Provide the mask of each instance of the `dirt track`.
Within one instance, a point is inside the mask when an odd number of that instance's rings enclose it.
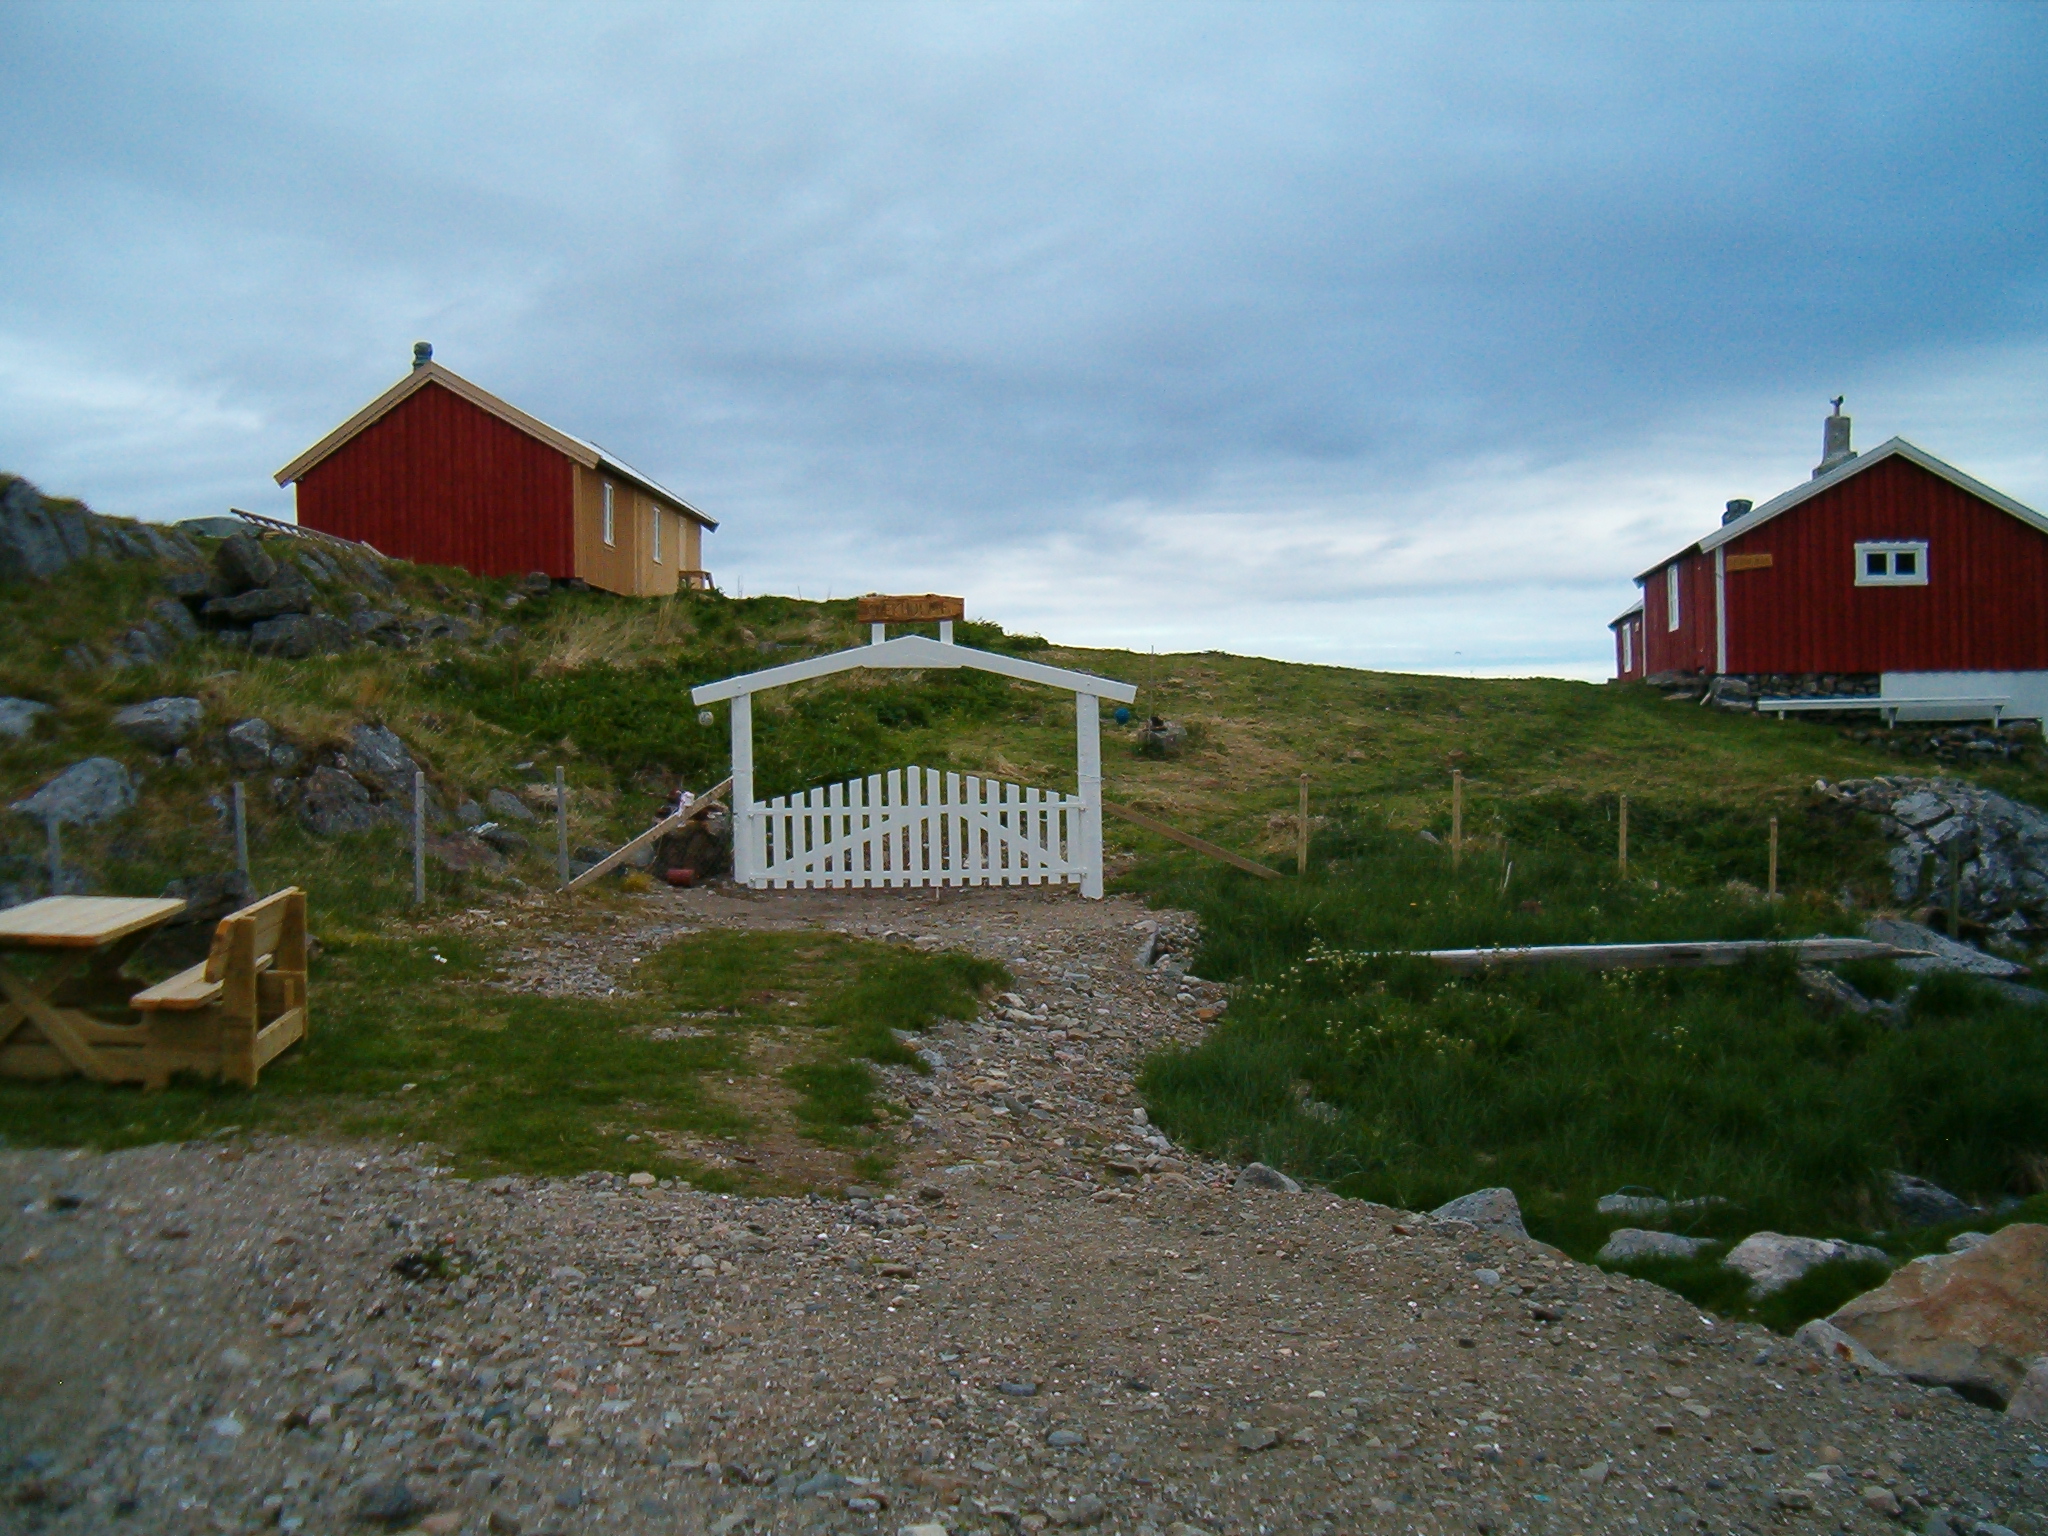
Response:
[[[1822,1367],[1760,1331],[1713,1324],[1672,1294],[1575,1264],[1540,1245],[1319,1194],[1238,1193],[1224,1170],[1160,1145],[1132,1118],[1129,1069],[1159,1042],[1196,1037],[1221,993],[1134,968],[1141,908],[1024,893],[759,896],[694,891],[649,898],[644,922],[551,943],[566,981],[597,987],[651,936],[704,924],[817,925],[969,947],[1012,963],[1020,983],[998,1014],[930,1037],[942,1069],[892,1085],[917,1110],[893,1194],[876,1200],[720,1197],[611,1179],[462,1182],[436,1171],[427,1151],[268,1140],[95,1155],[0,1153],[9,1203],[0,1234],[0,1453],[8,1530],[161,1531],[887,1531],[938,1519],[953,1533],[1087,1524],[1103,1532],[1896,1530],[1937,1510],[2048,1534],[2048,1448],[1956,1397]]]

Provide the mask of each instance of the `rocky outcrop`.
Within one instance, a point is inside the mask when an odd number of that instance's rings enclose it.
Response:
[[[69,766],[26,799],[12,803],[11,810],[43,822],[53,819],[62,824],[94,825],[118,815],[135,805],[137,791],[134,780],[124,765],[107,757],[92,757]]]
[[[1827,797],[1877,816],[1883,833],[1897,844],[1889,855],[1895,901],[1948,906],[1953,889],[1952,872],[1959,885],[1962,916],[1996,930],[2017,931],[2048,914],[2048,814],[1998,793],[1952,779],[1887,776],[1816,785]]]
[[[1928,1385],[1947,1386],[1975,1400],[2003,1407],[2017,1394],[2034,1361],[2048,1354],[2048,1226],[2015,1223],[1964,1253],[1923,1256],[1899,1268],[1883,1286],[1851,1300],[1828,1320],[1897,1372]]]
[[[325,837],[370,831],[385,820],[374,807],[368,790],[353,777],[339,768],[322,765],[307,775],[298,793],[298,816],[302,826],[315,835]]]
[[[1477,1191],[1450,1201],[1428,1213],[1437,1220],[1468,1222],[1484,1231],[1524,1238],[1528,1237],[1516,1197],[1510,1188],[1496,1187]]]
[[[1849,1261],[1889,1263],[1889,1257],[1880,1249],[1836,1239],[1823,1239],[1764,1231],[1750,1235],[1729,1252],[1723,1262],[1751,1279],[1751,1298],[1760,1299],[1787,1287],[1820,1264]]]
[[[1896,1170],[1887,1175],[1887,1189],[1893,1207],[1902,1223],[1911,1227],[1934,1226],[1965,1219],[1975,1214],[1975,1209],[1955,1195],[1929,1181]]]
[[[204,559],[197,544],[180,530],[97,515],[77,502],[46,497],[29,481],[0,474],[0,581],[50,581],[83,559],[150,560],[196,564]]]

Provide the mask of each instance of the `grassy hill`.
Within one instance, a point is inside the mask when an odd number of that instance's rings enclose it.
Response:
[[[1936,768],[2048,804],[2048,760],[2037,745],[2012,761],[1939,765],[1904,751],[1917,737],[1719,713],[1635,687],[1381,674],[1205,653],[1162,656],[1070,648],[974,622],[959,639],[1137,683],[1138,710],[1182,721],[1188,748],[1170,760],[1139,755],[1132,731],[1104,726],[1105,794],[1288,869],[1284,882],[1262,884],[1112,820],[1105,836],[1122,887],[1200,911],[1209,937],[1196,969],[1243,985],[1226,1020],[1200,1050],[1154,1062],[1142,1086],[1158,1120],[1189,1144],[1284,1165],[1350,1193],[1421,1206],[1490,1182],[1516,1187],[1538,1232],[1586,1254],[1606,1235],[1591,1200],[1621,1184],[1728,1199],[1695,1224],[1718,1240],[1757,1228],[1860,1233],[1881,1225],[1880,1174],[1902,1166],[1988,1201],[2029,1192],[2048,1171],[2048,1050],[2038,1016],[1960,984],[1923,987],[1905,1026],[1816,1010],[1787,967],[1621,978],[1542,976],[1454,980],[1382,953],[1427,945],[1845,933],[1890,900],[1875,827],[1812,791],[1814,780]],[[648,824],[675,785],[706,787],[727,770],[723,710],[707,728],[687,699],[692,684],[861,642],[852,604],[698,594],[634,601],[394,564],[373,601],[400,614],[457,616],[474,636],[286,661],[197,640],[145,665],[80,665],[80,644],[99,654],[161,594],[161,562],[95,557],[55,581],[0,581],[0,692],[52,706],[0,759],[0,791],[11,803],[85,755],[115,756],[141,775],[137,809],[100,827],[67,829],[66,855],[98,889],[141,894],[230,862],[220,730],[259,714],[316,762],[344,750],[356,725],[388,725],[424,765],[443,806],[567,771],[575,845],[611,846]],[[362,1027],[331,1061],[328,1110],[311,1109],[283,1071],[274,1094],[134,1097],[0,1085],[12,1135],[135,1140],[279,1114],[450,1140],[480,1165],[645,1167],[704,1176],[683,1156],[605,1139],[607,1109],[633,1098],[636,1068],[578,1056],[597,1023],[645,1024],[624,1005],[521,1002],[519,1038],[556,1044],[458,1072],[459,986],[489,967],[488,939],[447,940],[403,921],[411,868],[396,829],[322,840],[256,775],[248,783],[256,886],[305,885],[328,950],[325,993]],[[1067,788],[1073,766],[1071,698],[980,674],[851,676],[780,691],[756,702],[763,793],[916,762]],[[885,1166],[887,1117],[860,1062],[891,1048],[859,999],[878,959],[853,949],[804,961],[820,1045],[790,1076],[812,1134]],[[203,700],[208,729],[176,758],[137,748],[110,724],[119,707],[166,694]],[[534,851],[501,869],[434,867],[434,912],[553,885],[545,828]],[[520,1106],[479,1086],[489,1073],[587,1079],[576,1105]],[[681,1083],[656,1109],[678,1130],[715,1134],[735,1111]],[[33,883],[42,831],[19,816],[0,818],[0,877]],[[1298,777],[1308,774],[1315,822],[1309,876],[1292,875]],[[1452,769],[1465,774],[1467,854],[1455,871],[1444,848]],[[1761,901],[1770,817],[1780,819],[1782,902]],[[1633,859],[1626,879],[1614,867],[1615,809],[1630,796]],[[959,1009],[963,979],[933,974],[924,1018]],[[1855,979],[1876,995],[1902,994],[1905,979],[1873,966]],[[394,987],[436,999],[410,1035]],[[706,1046],[698,1078],[735,1071],[733,1052]],[[315,579],[336,614],[351,604],[348,580]],[[662,961],[671,988],[696,986],[688,956]],[[1710,1299],[1720,1281],[1704,1270],[1668,1277]],[[432,1066],[446,1092],[402,1097]],[[762,957],[718,960],[735,977]]]

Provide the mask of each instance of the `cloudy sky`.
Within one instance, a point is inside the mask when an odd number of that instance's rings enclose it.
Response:
[[[1241,651],[1385,668],[1601,676],[1632,574],[1713,525],[1727,497],[1767,498],[1808,475],[1829,396],[1846,392],[1862,446],[1898,433],[2038,507],[2048,492],[2048,7],[2016,6],[781,5],[43,5],[10,0],[0,24],[0,465],[108,511],[168,520],[238,507],[290,517],[273,471],[405,372],[415,338],[473,381],[639,465],[724,521],[705,558],[728,592],[962,591],[973,612],[1072,642]]]

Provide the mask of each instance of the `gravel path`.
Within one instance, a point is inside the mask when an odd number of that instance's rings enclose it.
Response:
[[[0,1528],[56,1532],[889,1532],[937,1521],[953,1534],[1071,1526],[1161,1536],[1199,1532],[1925,1530],[1938,1515],[2048,1534],[2048,1458],[2041,1439],[1955,1397],[1823,1366],[1757,1329],[1712,1323],[1672,1294],[1575,1263],[1542,1245],[1327,1195],[1237,1191],[1229,1170],[1183,1154],[1135,1120],[1130,1069],[1161,1042],[1196,1038],[1223,1001],[1221,990],[1132,964],[1147,921],[1186,951],[1188,919],[1037,893],[756,895],[713,890],[654,896],[602,931],[547,932],[534,909],[514,914],[525,950],[505,986],[630,987],[630,957],[692,926],[820,927],[972,949],[1010,962],[1019,983],[987,1018],[928,1036],[940,1070],[891,1080],[915,1110],[892,1192],[877,1198],[734,1198],[592,1174],[576,1180],[456,1180],[432,1164],[431,1149],[260,1139],[94,1154],[0,1152],[0,1469],[7,1476]]]

